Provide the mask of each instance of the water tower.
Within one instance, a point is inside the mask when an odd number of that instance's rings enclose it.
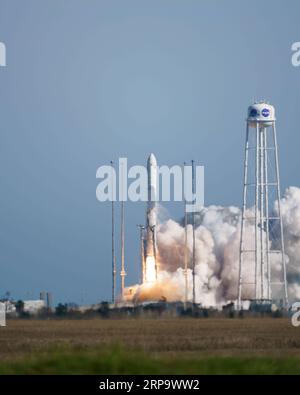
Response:
[[[288,307],[288,299],[286,273],[286,260],[284,246],[282,220],[280,202],[280,187],[275,110],[273,106],[264,102],[256,102],[248,108],[245,149],[243,199],[239,264],[238,299],[238,308],[242,308],[243,299],[259,302],[270,302],[275,298],[283,300]]]

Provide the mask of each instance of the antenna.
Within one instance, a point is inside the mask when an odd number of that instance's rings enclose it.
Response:
[[[184,205],[184,227],[185,231],[184,250],[184,269],[185,285],[184,308],[186,311],[187,306],[188,296],[188,260],[187,231],[187,209],[186,205],[185,188],[185,168],[186,164],[184,161],[183,166],[183,185]]]
[[[121,180],[120,178],[121,186],[122,199],[121,202],[121,270],[120,274],[121,280],[121,296],[123,302],[124,300],[125,278],[126,274],[125,270],[124,255],[124,240],[125,222],[124,215],[125,217],[124,210],[124,203],[123,182],[123,170],[121,173]],[[123,166],[123,163],[121,163],[121,166]]]
[[[124,220],[124,201],[122,201],[121,204],[121,270],[120,274],[121,278],[121,292],[122,302],[124,299],[124,295],[125,281],[126,271],[125,273],[124,254],[124,229],[125,225]]]
[[[115,304],[116,300],[116,267],[115,246],[115,226],[114,205],[115,194],[114,187],[114,166],[113,161],[110,161],[111,165],[112,177],[111,176],[112,184],[111,186],[112,190],[112,194],[111,211],[111,223],[112,231],[111,235],[112,239],[112,303]]]
[[[140,282],[143,284],[145,281],[145,263],[144,246],[144,232],[145,226],[141,225],[137,225],[140,230]]]
[[[192,262],[192,268],[193,286],[193,304],[197,303],[196,302],[195,285],[195,212],[193,209],[192,216],[192,229],[193,235]],[[192,192],[194,195],[195,191],[195,175],[194,160],[191,160],[192,166]]]

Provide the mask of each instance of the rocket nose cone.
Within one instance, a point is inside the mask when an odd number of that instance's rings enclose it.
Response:
[[[157,162],[154,154],[152,153],[151,153],[148,158],[148,164],[153,165],[151,166],[156,166],[157,164]]]

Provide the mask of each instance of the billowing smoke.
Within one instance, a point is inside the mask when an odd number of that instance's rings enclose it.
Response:
[[[195,263],[195,290],[196,302],[206,306],[217,306],[235,300],[237,295],[238,277],[241,210],[235,207],[208,206],[195,215],[196,228],[195,233]],[[185,250],[185,230],[183,225],[171,219],[159,223],[157,238],[159,257],[159,278],[157,282],[150,284],[139,285],[130,288],[130,298],[134,301],[156,300],[183,301],[185,296],[184,256]],[[281,201],[287,268],[289,295],[291,300],[300,298],[300,188],[290,187],[286,191]],[[271,263],[273,279],[280,281],[282,274],[282,268],[280,264],[280,255],[271,254]],[[245,282],[253,283],[254,273],[253,256],[248,258],[244,259],[244,274]],[[247,248],[254,249],[254,227],[249,219],[245,228],[245,243]],[[187,232],[189,261],[191,261],[192,249],[192,225],[188,225]],[[192,300],[193,281],[191,268],[188,268],[188,299]],[[276,226],[270,234],[270,248],[276,248]],[[253,296],[253,285],[244,286],[244,298]],[[249,210],[246,215],[253,218],[253,210]],[[274,289],[273,297],[280,297]],[[274,214],[278,210],[275,203]]]
[[[300,300],[300,188],[295,187],[291,187],[286,190],[284,197],[281,200],[281,208],[283,220],[283,225],[285,245],[285,252],[289,259],[287,267],[287,276],[289,287],[289,292],[291,300]]]

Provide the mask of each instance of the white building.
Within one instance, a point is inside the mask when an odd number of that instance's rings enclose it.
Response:
[[[43,300],[27,300],[29,301],[24,301],[24,312],[26,312],[33,315],[38,314],[40,310],[46,307],[45,301]]]
[[[6,326],[6,307],[5,303],[0,303],[0,327],[2,327]]]

